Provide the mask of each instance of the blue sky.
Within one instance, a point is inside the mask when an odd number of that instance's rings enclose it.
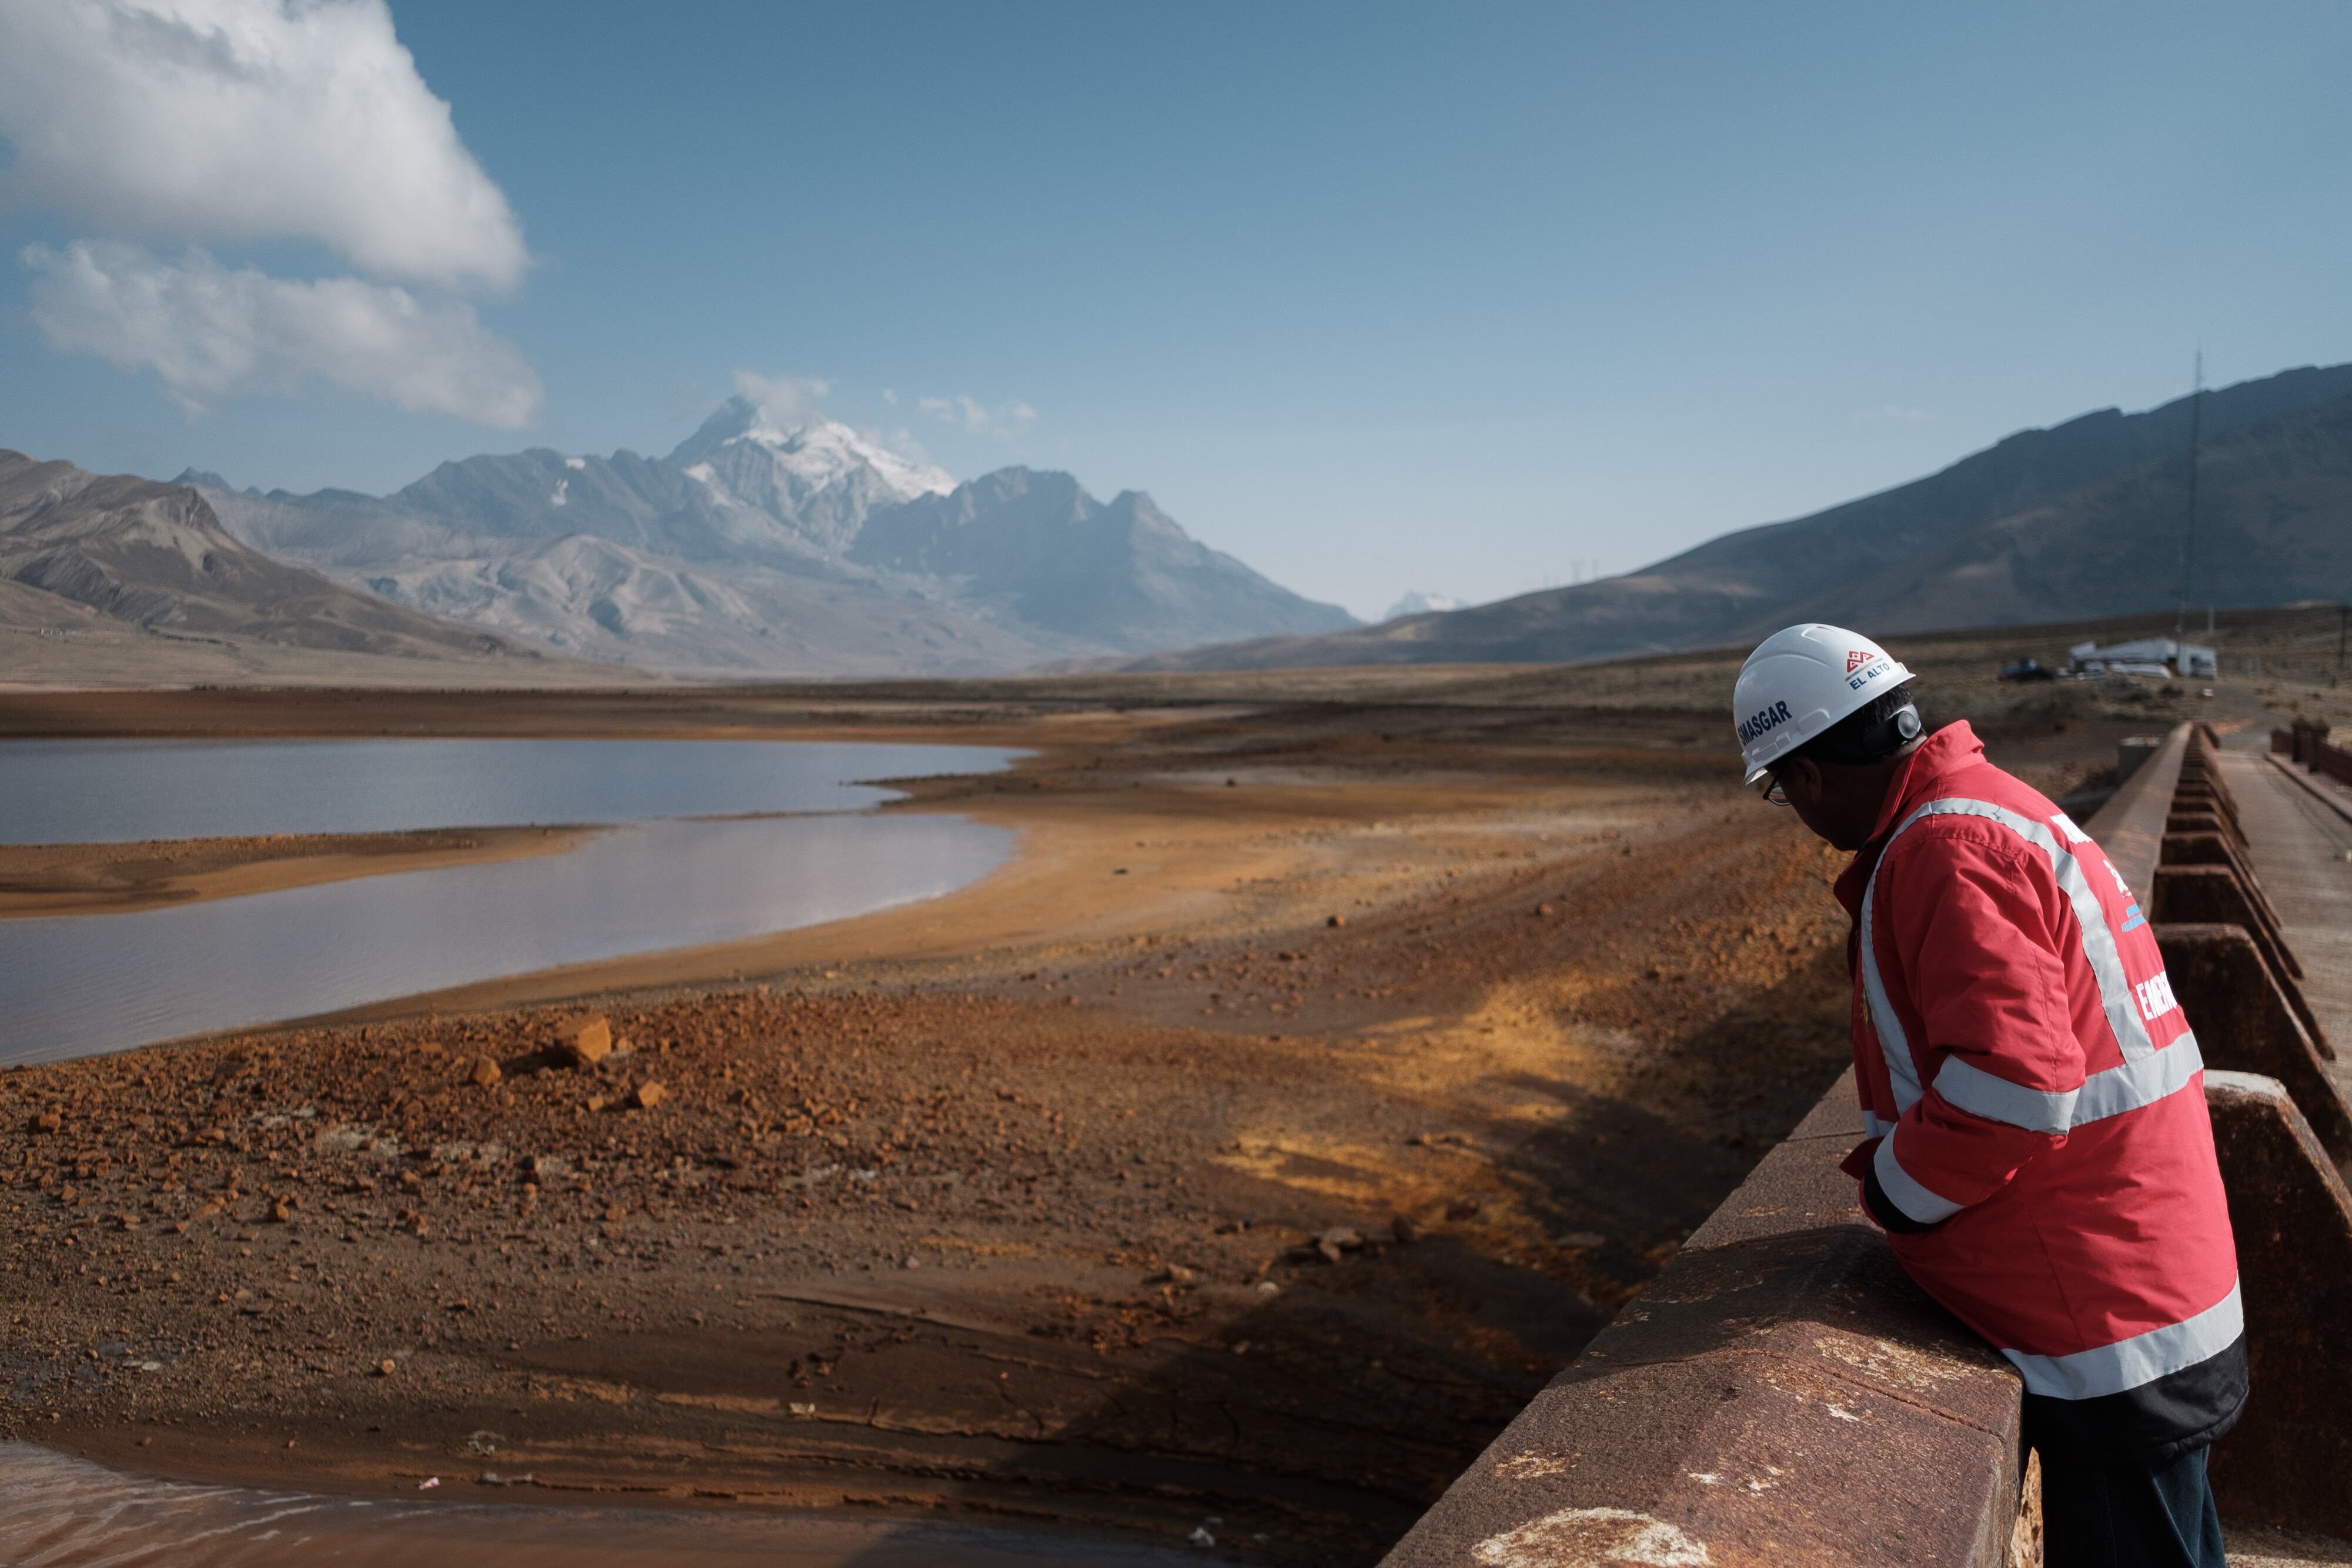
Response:
[[[1481,600],[1653,559],[1726,529],[1801,513],[1929,471],[2016,428],[2179,395],[2199,347],[2216,382],[2352,359],[2352,7],[1326,5],[563,5],[394,0],[390,20],[429,94],[394,92],[347,136],[340,88],[263,127],[108,122],[118,168],[93,181],[67,121],[117,62],[62,41],[38,80],[0,66],[0,130],[12,148],[0,220],[0,445],[165,477],[188,464],[266,486],[392,489],[448,457],[527,446],[666,452],[746,372],[822,380],[831,413],[884,430],[964,477],[1009,463],[1070,469],[1098,494],[1144,488],[1191,530],[1297,590],[1374,615],[1408,588]],[[170,310],[117,319],[154,292],[245,300],[239,319],[386,318],[430,364],[177,345]],[[287,61],[295,77],[384,55],[361,5],[343,32],[311,30]],[[214,134],[261,149],[186,167],[205,209],[142,174]],[[206,27],[279,13],[279,0],[140,0]],[[39,290],[85,287],[78,326],[45,328]]]

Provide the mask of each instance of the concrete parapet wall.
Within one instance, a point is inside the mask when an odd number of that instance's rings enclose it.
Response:
[[[2320,1052],[2245,929],[2240,925],[2166,924],[2155,929],[2173,989],[2196,1033],[2208,1068],[2256,1073],[2284,1083],[2337,1171],[2352,1168],[2352,1109],[2328,1072]]]
[[[2352,1197],[2293,1099],[2275,1079],[2211,1071],[2205,1084],[2238,1248],[2253,1392],[2239,1427],[2214,1447],[2209,1471],[2225,1514],[2339,1537],[2352,1537],[2352,1357],[2345,1354],[2345,1325],[2352,1321]]]
[[[1386,1558],[1387,1568],[1482,1563],[1489,1568],[1571,1568],[1622,1563],[1785,1568],[1938,1563],[2000,1568],[2011,1562],[2020,1500],[2020,1383],[2005,1363],[1912,1284],[1858,1207],[1854,1183],[1837,1164],[1863,1135],[1850,1073],[1689,1239],[1658,1276],[1511,1425]]]
[[[2146,763],[2140,766],[2085,825],[2146,907],[2153,904],[2155,873],[2160,862],[2162,844],[2187,750],[2189,727],[2182,724],[2168,734]]]

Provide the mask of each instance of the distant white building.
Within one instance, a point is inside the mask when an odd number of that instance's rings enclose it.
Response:
[[[1409,615],[1456,610],[1464,607],[1464,601],[1451,597],[1413,591],[1404,594],[1382,617],[1383,622]]]
[[[2073,672],[2084,674],[2121,674],[2179,676],[2193,679],[2212,679],[2218,676],[2218,657],[2214,648],[2185,643],[2166,635],[2103,646],[2088,641],[2069,649]]]

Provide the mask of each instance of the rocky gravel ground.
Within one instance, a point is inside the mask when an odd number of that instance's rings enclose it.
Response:
[[[0,1073],[0,1262],[15,1281],[0,1367],[0,1416],[15,1432],[152,1470],[359,1492],[416,1490],[524,1501],[618,1495],[717,1506],[860,1506],[1046,1521],[1181,1542],[1213,1518],[1219,1552],[1282,1562],[1369,1563],[1646,1278],[1834,1076],[1845,1058],[1842,922],[1825,893],[1839,862],[1722,779],[1672,720],[1598,748],[1570,726],[1421,716],[1202,717],[1142,744],[1064,748],[1030,765],[1045,796],[1133,802],[1139,779],[1204,778],[1234,810],[1299,788],[1373,789],[1416,780],[1416,811],[1266,834],[1311,870],[1253,882],[1197,919],[1113,936],[1083,921],[1061,940],[821,968],[535,1008],[255,1034]],[[1469,777],[1488,787],[1452,814],[1425,806],[1427,779]],[[593,1013],[610,1049],[573,1050]]]

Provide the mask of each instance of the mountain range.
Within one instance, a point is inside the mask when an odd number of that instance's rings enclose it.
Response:
[[[1878,634],[2094,619],[2168,609],[2176,602],[2189,499],[2192,400],[2185,398],[2135,415],[2105,409],[2051,428],[2021,431],[1926,478],[1804,517],[1728,534],[1623,576],[1318,636],[1262,638],[1136,661],[1132,667],[1217,669],[1454,662],[1574,662],[1750,643],[1800,620],[1832,621]],[[2191,605],[2248,606],[2352,597],[2352,365],[2299,369],[2201,394]]]
[[[1059,664],[1203,669],[1450,662],[1572,662],[1748,643],[1799,619],[1838,621],[1880,634],[2143,614],[2173,603],[2189,504],[2191,422],[2199,424],[2192,607],[2352,598],[2352,365],[2294,370],[2129,415],[2112,409],[2013,435],[1918,481],[1800,518],[1731,533],[1626,575],[1460,609],[1425,599],[1374,627],[1294,594],[1190,537],[1139,491],[1098,501],[1068,475],[1010,467],[962,483],[828,419],[779,420],[753,401],[732,399],[666,457],[568,455],[542,449],[451,462],[393,495],[238,491],[206,473],[165,484],[0,454],[0,679],[336,679],[531,682],[615,679],[623,667],[707,676],[981,674]]]
[[[263,554],[231,537],[194,489],[128,476],[99,476],[65,463],[0,452],[0,679],[172,680],[330,677],[378,680],[532,682],[614,676],[349,588]]]
[[[543,449],[454,461],[392,495],[236,491],[213,474],[183,473],[238,540],[400,605],[572,655],[695,675],[976,674],[1273,635],[1317,634],[1356,624],[1342,609],[1305,600],[1192,538],[1139,491],[1098,501],[1068,475],[1012,466],[962,484],[831,419],[778,419],[758,402],[732,398],[666,457],[568,455]]]

